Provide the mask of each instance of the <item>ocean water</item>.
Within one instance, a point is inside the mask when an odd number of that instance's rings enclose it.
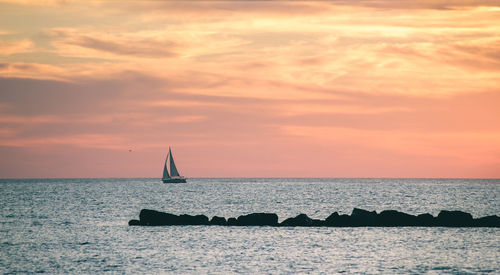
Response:
[[[0,179],[0,273],[88,273],[128,273],[225,274],[229,273],[262,274],[316,273],[377,274],[500,274],[500,228],[377,228],[373,227],[351,228],[293,228],[194,226],[128,227],[129,219],[138,219],[140,209],[147,208],[181,214],[233,217],[254,212],[277,212],[280,221],[304,212],[310,217],[323,219],[333,212],[350,214],[354,207],[377,211],[392,209],[414,214],[429,213],[436,215],[442,210],[463,210],[475,216],[500,215],[500,180],[452,179],[201,179],[190,179],[186,184],[164,184],[158,179]]]

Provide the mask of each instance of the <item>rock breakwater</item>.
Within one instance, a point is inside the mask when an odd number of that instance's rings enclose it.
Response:
[[[273,213],[253,213],[236,217],[227,218],[215,216],[210,219],[204,215],[178,215],[147,209],[140,210],[139,220],[130,220],[128,225],[135,226],[161,226],[184,225],[206,225],[229,226],[261,226],[316,227],[320,226],[335,227],[360,227],[364,226],[389,227],[417,226],[426,227],[500,227],[500,217],[496,215],[488,216],[474,219],[471,214],[460,211],[451,211],[443,210],[435,217],[428,213],[417,215],[413,215],[393,210],[385,210],[380,212],[363,210],[363,209],[354,208],[351,215],[340,215],[335,211],[324,220],[318,219],[313,219],[304,214],[300,214],[295,217],[287,218],[279,224],[277,214]]]

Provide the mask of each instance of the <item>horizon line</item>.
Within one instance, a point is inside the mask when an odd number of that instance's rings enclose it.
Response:
[[[186,179],[455,179],[488,180],[500,180],[500,178],[487,177],[483,178],[475,177],[245,177],[226,177],[223,176],[219,177],[186,177]],[[48,179],[157,179],[161,180],[161,177],[23,177],[1,177],[0,180],[28,180],[39,179],[43,180]]]

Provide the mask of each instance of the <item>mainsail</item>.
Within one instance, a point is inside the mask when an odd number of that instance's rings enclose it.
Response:
[[[169,147],[170,164],[170,173],[172,177],[176,177],[180,176],[178,171],[175,165],[171,150]]]

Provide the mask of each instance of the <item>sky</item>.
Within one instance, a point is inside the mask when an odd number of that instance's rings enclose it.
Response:
[[[442,177],[500,178],[500,1],[445,0],[217,1],[0,1],[0,178],[51,177],[161,177],[164,160],[170,145],[180,173],[187,177]]]

